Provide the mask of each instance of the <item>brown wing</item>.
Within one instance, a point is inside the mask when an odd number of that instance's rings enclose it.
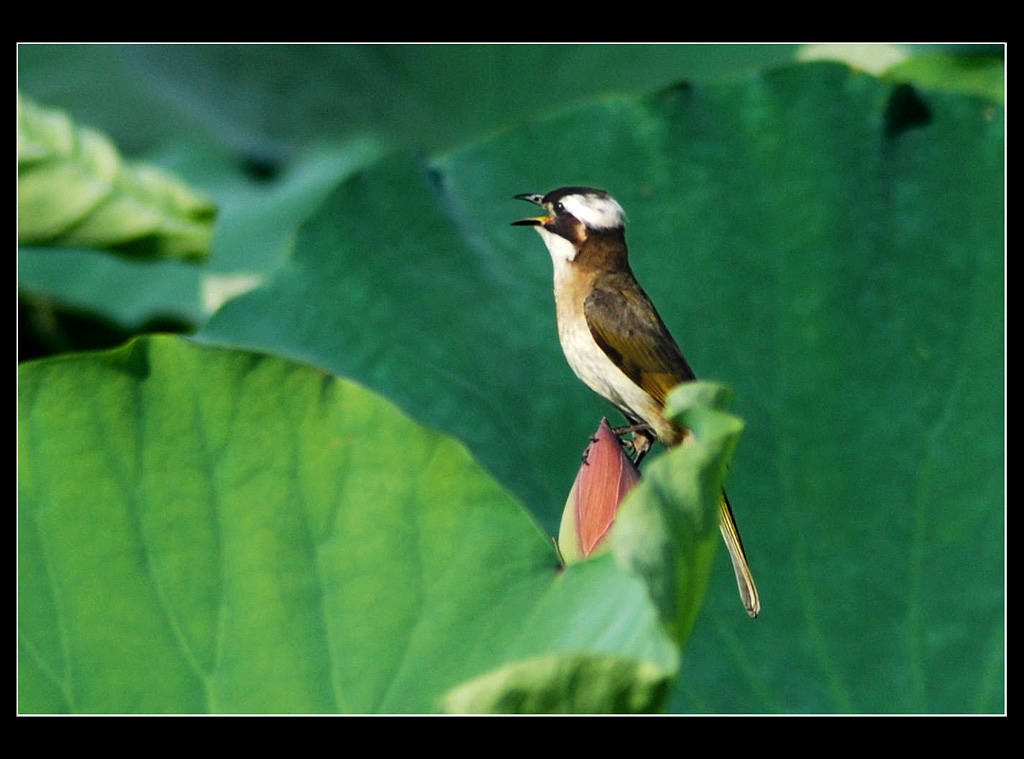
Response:
[[[693,372],[649,299],[629,271],[599,276],[594,285],[594,289],[584,302],[584,315],[595,341],[616,365],[629,377],[663,405],[668,391],[678,383],[695,379]]]

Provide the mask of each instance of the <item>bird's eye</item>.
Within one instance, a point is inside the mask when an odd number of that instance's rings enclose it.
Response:
[[[553,210],[557,213],[564,213],[565,209],[561,201],[556,201],[553,206]]]

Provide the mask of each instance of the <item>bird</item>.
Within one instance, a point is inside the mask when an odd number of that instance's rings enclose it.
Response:
[[[621,205],[606,191],[586,186],[567,186],[543,194],[525,193],[513,196],[544,209],[544,215],[511,222],[515,226],[531,226],[539,233],[552,259],[554,274],[554,296],[557,326],[561,347],[571,369],[585,385],[619,409],[630,423],[619,431],[633,432],[637,464],[655,439],[668,448],[683,444],[689,433],[663,416],[666,393],[677,384],[697,379],[651,300],[636,279],[630,267],[625,236],[625,214]],[[723,490],[719,511],[720,532],[729,552],[741,599],[751,618],[760,613],[760,601],[728,497]]]

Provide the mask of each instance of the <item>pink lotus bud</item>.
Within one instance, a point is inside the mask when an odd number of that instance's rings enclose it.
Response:
[[[608,424],[606,419],[602,418],[599,428],[584,452],[582,463],[566,503],[562,518],[558,542],[563,561],[567,564],[589,557],[599,547],[612,526],[620,504],[628,492],[640,480],[640,473],[622,447],[621,443]]]

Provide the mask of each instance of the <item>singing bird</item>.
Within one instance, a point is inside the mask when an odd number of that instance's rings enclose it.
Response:
[[[620,410],[640,437],[635,439],[638,460],[645,453],[652,436],[668,448],[685,442],[687,431],[662,416],[666,395],[673,386],[697,378],[629,266],[625,232],[625,214],[619,203],[605,191],[588,187],[563,187],[543,195],[527,193],[514,196],[543,208],[546,215],[514,221],[513,225],[533,226],[550,252],[554,270],[554,293],[559,339],[568,364],[581,381]],[[723,491],[720,507],[720,528],[733,565],[742,602],[751,618],[759,615],[760,601],[728,499]]]

